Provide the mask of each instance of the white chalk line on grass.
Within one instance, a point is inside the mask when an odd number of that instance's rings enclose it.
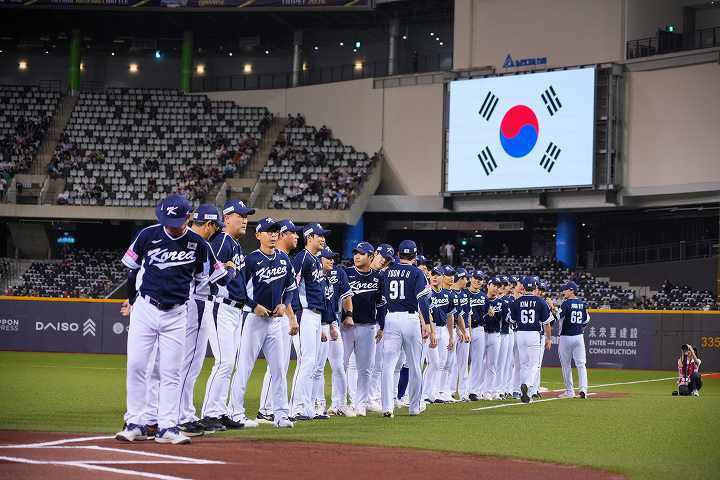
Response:
[[[133,470],[116,468],[87,463],[72,461],[46,461],[15,457],[0,456],[0,460],[16,463],[40,465],[66,466],[83,468],[89,470],[101,471],[111,473],[150,478],[161,480],[192,480],[187,478],[153,473]]]
[[[53,441],[25,444],[0,445],[0,448],[4,449],[21,448],[19,449],[34,448],[43,448],[62,445],[69,443],[75,443],[109,439],[116,438],[113,436],[93,436],[89,437],[81,437],[62,439]]]
[[[552,398],[536,400],[528,404],[520,402],[505,403],[496,405],[471,409],[473,411],[479,411],[495,409],[521,405],[528,405],[557,400],[570,399],[574,397],[555,397]],[[670,377],[654,379],[649,379],[636,381],[609,383],[590,386],[589,389],[594,389],[606,387],[625,385],[637,384],[654,382],[671,380],[675,380],[678,378],[676,377]],[[552,390],[552,392],[562,392],[566,390],[561,388],[560,390]],[[591,391],[588,395],[595,395]]]

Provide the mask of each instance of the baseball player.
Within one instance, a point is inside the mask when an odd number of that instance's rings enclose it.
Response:
[[[318,355],[314,373],[313,396],[315,407],[315,420],[329,419],[326,409],[324,382],[324,370],[326,361],[329,360],[332,373],[332,401],[331,410],[338,416],[355,416],[347,406],[347,383],[344,365],[344,353],[343,344],[338,326],[341,316],[351,321],[353,313],[352,292],[344,269],[335,268],[335,259],[336,255],[327,245],[321,252],[321,260],[326,278],[329,284],[327,295],[329,302],[322,320],[321,342],[318,349]]]
[[[546,296],[547,285],[536,276],[533,276],[536,286],[536,287],[532,294],[544,299],[547,303],[553,318],[551,322],[551,328],[557,317],[557,307],[553,304],[552,299]],[[531,397],[534,400],[541,399],[542,395],[540,391],[542,364],[545,350],[541,348],[539,359],[538,366],[534,383],[535,387],[531,393]],[[541,345],[544,344],[545,339],[544,334],[541,334]]]
[[[353,250],[353,266],[344,270],[352,292],[353,315],[351,321],[347,318],[342,322],[341,333],[344,349],[344,362],[346,369],[349,369],[351,357],[354,353],[357,369],[357,389],[353,404],[356,415],[365,417],[369,401],[371,378],[376,356],[376,342],[382,338],[382,333],[386,311],[384,298],[382,294],[381,274],[371,268],[374,252],[373,246],[367,242],[359,242]]]
[[[574,397],[574,391],[571,362],[574,361],[577,370],[580,387],[579,396],[583,399],[587,398],[588,388],[588,379],[586,365],[586,354],[583,333],[584,329],[590,321],[590,317],[585,301],[575,296],[579,286],[574,282],[569,281],[560,287],[564,300],[560,308],[558,327],[559,333],[559,353],[566,391],[559,395],[563,397]]]
[[[468,380],[469,352],[471,338],[470,331],[470,319],[471,311],[467,287],[468,279],[467,271],[463,268],[457,268],[455,276],[455,287],[459,302],[460,314],[462,318],[463,324],[459,326],[460,330],[458,335],[463,337],[456,346],[456,358],[453,370],[451,374],[451,391],[454,392],[457,385],[458,399],[461,401],[469,401]]]
[[[318,346],[321,339],[321,319],[326,307],[326,289],[328,285],[318,255],[325,246],[325,238],[330,232],[317,223],[306,224],[303,230],[303,234],[305,242],[305,249],[297,254],[293,260],[293,266],[297,275],[298,295],[301,311],[299,315],[300,322],[299,339],[299,353],[293,383],[291,398],[291,408],[292,418],[300,421],[313,419],[315,415],[314,405],[312,400],[313,382]]]
[[[502,276],[495,276],[488,281],[488,287],[487,291],[488,305],[487,313],[484,320],[485,342],[485,364],[486,372],[483,383],[479,389],[481,397],[486,400],[498,400],[500,398],[496,390],[498,382],[499,368],[500,333],[503,320],[507,315],[507,304],[501,299],[501,292],[504,287],[505,283]]]
[[[507,316],[503,316],[500,333],[499,368],[499,374],[498,393],[502,399],[506,399],[512,396],[513,387],[511,386],[514,369],[514,347],[515,341],[514,328]],[[523,290],[519,275],[504,276],[506,283],[504,287],[504,293],[501,298],[507,305],[507,312],[515,299],[520,295]]]
[[[485,274],[479,270],[475,270],[472,275],[469,292],[469,302],[471,310],[471,332],[469,382],[469,393],[468,398],[472,401],[478,401],[482,392],[480,388],[483,382],[483,378],[485,371],[485,339],[484,320],[487,314],[488,304],[487,296],[482,290],[485,283]]]
[[[287,322],[282,321],[282,326],[287,326],[287,335],[282,337],[283,343],[283,364],[286,377],[287,376],[292,349],[294,344],[296,353],[299,351],[297,341],[299,337],[296,330],[294,334],[292,328],[297,322],[294,310],[298,302],[297,290],[295,290],[292,305],[287,305],[285,313],[287,317]],[[276,246],[276,251],[285,255],[287,261],[292,262],[289,255],[297,246],[299,237],[298,233],[302,231],[302,228],[298,227],[289,219],[285,219],[278,222],[279,228],[279,234]],[[270,385],[272,378],[270,371],[270,367],[268,364],[263,382],[260,398],[260,405],[259,410],[256,416],[256,422],[263,423],[274,424],[274,418],[272,404],[271,386]]]
[[[271,376],[281,380],[271,383],[274,425],[278,428],[293,428],[293,423],[288,419],[289,411],[284,363],[284,338],[287,334],[287,328],[282,324],[290,322],[290,334],[297,333],[298,325],[285,314],[286,306],[291,303],[294,292],[297,287],[293,267],[284,253],[276,251],[275,247],[280,226],[273,218],[267,217],[260,220],[256,228],[256,236],[261,246],[246,258],[243,275],[246,281],[247,305],[252,311],[247,314],[242,331],[236,371],[231,387],[231,400],[232,420],[242,424],[250,423],[245,414],[244,400],[248,380],[261,349],[271,369]]]
[[[122,441],[147,439],[143,417],[147,387],[148,356],[157,348],[160,383],[158,391],[158,430],[155,442],[178,444],[190,443],[190,438],[182,434],[177,427],[180,372],[183,359],[187,318],[187,305],[193,282],[198,274],[210,271],[207,282],[215,282],[228,274],[223,265],[215,260],[208,244],[202,237],[187,228],[187,223],[190,218],[191,204],[181,195],[170,195],[160,202],[156,210],[159,224],[143,229],[129,247],[122,260],[125,266],[138,273],[129,275],[129,301],[132,305],[127,348],[127,425],[115,438]]]
[[[427,338],[430,334],[429,296],[430,288],[423,273],[412,263],[417,253],[417,246],[412,240],[403,240],[399,247],[400,263],[390,265],[383,276],[383,290],[387,303],[388,312],[385,320],[383,356],[383,367],[381,393],[383,416],[391,418],[394,416],[394,369],[401,351],[404,351],[409,370],[409,394],[410,400],[409,415],[418,415],[426,408],[422,400],[422,379],[420,365],[420,351],[423,338]]]
[[[423,374],[423,399],[429,403],[437,402],[444,403],[440,396],[440,389],[443,372],[447,364],[447,356],[453,354],[455,345],[454,330],[455,305],[451,298],[452,294],[447,289],[443,288],[443,277],[453,275],[451,266],[437,266],[431,271],[430,282],[432,288],[431,297],[431,315],[436,327],[437,337],[437,347],[428,349],[427,354],[428,365]]]
[[[375,351],[375,356],[371,378],[368,403],[366,407],[366,411],[382,413],[381,396],[381,390],[383,366],[383,352],[384,344],[379,323],[376,329],[376,334],[379,338],[376,344]],[[379,244],[373,257],[371,267],[375,272],[384,273],[387,269],[395,260],[395,253],[393,247],[387,244]],[[393,369],[393,378],[394,376],[394,367]]]
[[[207,280],[209,272],[205,272],[194,281],[192,297],[188,303],[188,322],[185,335],[185,354],[181,370],[181,378],[178,427],[185,436],[202,436],[206,431],[213,432],[212,426],[207,426],[201,423],[196,415],[193,398],[195,384],[202,368],[207,349],[210,330],[209,325],[212,321],[212,303],[207,300],[211,293],[209,284]],[[204,204],[199,206],[193,216],[191,229],[207,241],[221,229],[225,227],[217,208],[211,204]],[[228,272],[225,279],[229,281],[235,277],[236,273],[235,265],[231,262],[227,262],[225,266]]]
[[[213,321],[209,323],[210,330],[209,342],[215,360],[207,383],[204,401],[202,408],[202,423],[209,428],[217,430],[247,428],[257,427],[257,423],[253,421],[242,423],[233,421],[229,415],[227,400],[231,376],[234,369],[241,338],[243,308],[246,302],[245,280],[243,274],[245,259],[244,253],[238,241],[246,232],[248,216],[256,213],[254,209],[246,207],[241,200],[230,200],[225,203],[222,213],[225,226],[221,233],[212,238],[211,245],[216,256],[220,262],[233,262],[239,273],[225,286],[212,287],[209,299],[213,303],[212,308]]]
[[[541,348],[540,337],[540,331],[545,330],[545,349],[551,349],[550,324],[552,317],[550,310],[545,300],[532,294],[535,284],[533,277],[523,277],[522,284],[524,291],[510,307],[510,319],[517,325],[516,338],[520,361],[521,401],[529,404],[532,400],[528,393],[534,386],[535,376]]]

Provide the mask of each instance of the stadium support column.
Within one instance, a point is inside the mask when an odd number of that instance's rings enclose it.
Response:
[[[352,258],[353,254],[353,250],[359,242],[363,241],[364,235],[364,219],[362,215],[360,217],[355,225],[347,225],[345,231],[345,238],[343,246],[343,258]]]
[[[183,35],[183,40],[181,54],[181,77],[180,82],[182,91],[187,94],[191,92],[192,74],[193,52],[193,34],[189,31],[185,31]]]
[[[302,31],[294,31],[293,56],[292,86],[293,87],[298,87],[300,78],[300,74],[302,67],[302,60],[301,56],[302,52],[303,35]]]
[[[559,213],[557,218],[556,237],[556,260],[562,263],[568,268],[574,268],[576,264],[577,253],[576,248],[576,218],[574,214],[570,213]]]
[[[79,92],[80,84],[80,66],[81,62],[80,58],[81,54],[81,35],[80,30],[74,29],[71,36],[69,57],[70,61],[69,70],[69,78],[68,76],[70,94],[74,96]]]
[[[398,57],[398,42],[400,27],[399,17],[394,17],[390,20],[389,29],[389,42],[388,65],[388,75],[397,75]]]

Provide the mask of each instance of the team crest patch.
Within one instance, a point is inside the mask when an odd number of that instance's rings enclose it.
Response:
[[[197,243],[195,242],[188,242],[187,247],[191,250],[195,250],[197,247]]]
[[[280,264],[282,265],[286,265],[286,261],[282,259],[280,259]]]

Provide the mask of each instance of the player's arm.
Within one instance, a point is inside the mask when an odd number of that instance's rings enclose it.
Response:
[[[353,294],[352,290],[350,286],[348,277],[344,269],[338,269],[338,277],[340,297],[342,306],[341,318],[340,319],[343,325],[347,327],[354,325],[353,318],[353,304],[352,300]]]
[[[131,309],[130,305],[132,305],[137,297],[136,282],[142,258],[146,250],[147,240],[149,229],[144,229],[138,235],[125,253],[122,259],[122,263],[129,269],[128,274],[128,299],[123,304],[121,308],[122,315],[129,315]]]
[[[450,352],[454,349],[455,341],[454,335],[455,327],[454,325],[455,321],[455,315],[452,313],[447,315],[446,327],[448,330],[448,343],[447,348]]]
[[[231,267],[230,270],[226,269],[224,265],[218,260],[209,243],[204,242],[204,246],[207,252],[206,257],[209,279],[210,283],[217,283],[221,285],[226,285],[235,275],[235,269]],[[204,265],[203,267],[203,273],[205,270]]]
[[[550,350],[552,345],[552,329],[551,324],[553,317],[547,304],[541,304],[541,314],[540,318],[546,319],[542,323],[542,328],[544,329],[545,341],[545,346],[546,350]]]

